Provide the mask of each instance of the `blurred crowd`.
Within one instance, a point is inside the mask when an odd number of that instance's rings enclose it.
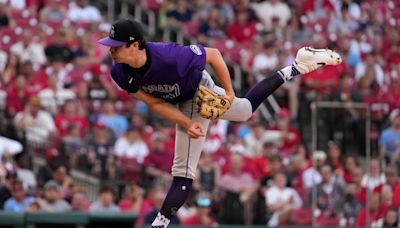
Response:
[[[183,35],[205,45],[219,48],[228,62],[240,66],[243,75],[232,75],[244,79],[238,94],[243,94],[251,86],[272,72],[292,63],[298,48],[308,45],[318,48],[332,48],[340,53],[344,61],[340,66],[328,66],[297,78],[282,86],[273,96],[281,108],[274,115],[273,123],[268,122],[257,112],[247,123],[233,123],[222,120],[214,121],[210,127],[199,165],[193,193],[172,223],[191,225],[208,225],[227,224],[310,225],[314,214],[316,224],[323,226],[351,226],[398,227],[400,200],[399,162],[400,156],[400,2],[396,0],[380,1],[368,0],[162,0],[136,0],[136,6],[155,13],[157,21],[157,33],[148,40],[163,40],[166,30],[171,40]],[[161,206],[171,179],[170,171],[173,160],[175,126],[153,114],[146,106],[115,86],[109,76],[111,62],[107,48],[95,44],[99,38],[107,35],[111,27],[97,1],[81,0],[0,0],[0,208],[6,211],[21,212],[45,211],[50,212],[79,211],[104,212],[127,212],[138,214],[138,224],[150,224]],[[344,109],[321,110],[319,125],[321,132],[317,151],[310,151],[311,138],[310,103],[314,101],[363,102],[371,107],[371,160],[366,160],[365,122],[366,112],[347,105]],[[85,188],[74,182],[71,170],[77,170],[99,179],[101,186],[96,200],[91,202]],[[43,162],[38,165],[33,158],[41,158]]]

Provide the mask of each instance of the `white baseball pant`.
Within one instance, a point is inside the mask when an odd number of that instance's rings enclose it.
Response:
[[[190,138],[185,129],[177,125],[176,127],[175,154],[172,169],[172,175],[194,179],[198,163],[203,147],[205,140],[205,136],[198,139]],[[252,116],[252,107],[250,101],[245,98],[239,98],[235,97],[229,110],[221,116],[221,119],[240,122],[246,121]],[[206,133],[210,122],[210,120],[201,117],[195,109],[193,98],[177,105],[180,110],[191,119],[201,123]],[[225,95],[225,91],[222,87],[216,86],[210,75],[204,69],[200,85],[203,85],[221,95]]]

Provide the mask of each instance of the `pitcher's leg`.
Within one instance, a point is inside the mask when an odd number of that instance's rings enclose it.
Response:
[[[164,201],[160,211],[152,224],[153,227],[161,226],[166,227],[169,223],[170,219],[174,216],[178,209],[183,205],[190,193],[192,188],[192,183],[196,172],[197,166],[203,147],[205,140],[205,136],[198,139],[191,139],[187,133],[186,135],[186,130],[179,126],[176,127],[175,154],[172,170],[173,180],[170,188]],[[200,122],[206,131],[211,120],[201,118],[198,113],[194,110],[193,101],[191,100],[179,105],[179,109],[193,120]]]

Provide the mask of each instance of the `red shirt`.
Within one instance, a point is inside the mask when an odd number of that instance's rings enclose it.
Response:
[[[392,187],[391,185],[392,189],[392,207],[397,208],[399,208],[400,206],[400,181],[397,181]]]
[[[146,157],[144,161],[144,165],[147,166],[156,168],[165,172],[169,173],[171,172],[171,168],[173,163],[174,155],[171,151],[165,150],[158,152],[150,151],[150,152]]]
[[[55,117],[55,124],[59,132],[61,137],[62,137],[68,134],[67,129],[69,125],[74,124],[78,126],[80,133],[81,136],[84,136],[85,132],[86,131],[88,127],[88,123],[86,119],[80,116],[74,115],[76,116],[68,116],[64,114],[60,114]]]
[[[302,82],[307,90],[316,90],[316,92],[320,93],[333,94],[333,93],[338,86],[339,84],[339,76],[345,69],[345,65],[343,62],[342,64],[335,66],[326,66],[306,74],[302,77]],[[307,81],[314,81],[315,85],[312,87],[307,86]],[[328,81],[332,82],[330,87],[324,86],[324,84],[330,82]]]
[[[42,90],[48,87],[47,84],[47,78],[46,74],[42,71],[39,71],[32,76],[28,78],[27,82],[28,86],[28,92],[32,94],[36,94]]]
[[[32,94],[26,89],[19,95],[17,91],[14,86],[8,90],[7,95],[6,102],[6,106],[7,112],[11,113],[16,113],[24,110],[24,106],[29,99]]]
[[[378,211],[370,211],[370,225],[372,226],[376,225],[374,223],[378,222],[378,220],[383,219],[387,209],[386,207],[380,207]],[[359,212],[357,217],[356,226],[359,227],[365,227],[366,223],[366,215],[367,213],[366,208],[362,208]]]
[[[240,43],[249,42],[251,41],[254,36],[258,34],[258,32],[255,26],[256,25],[252,23],[248,23],[243,25],[236,23],[234,23],[230,25],[228,29],[228,36],[233,39]]]
[[[279,148],[279,149],[284,157],[287,157],[293,154],[299,145],[300,145],[301,141],[300,133],[298,129],[294,127],[289,126],[288,133],[290,133],[294,134],[295,137],[292,139],[285,139],[283,143]],[[271,130],[279,130],[276,125],[275,127],[271,128]]]

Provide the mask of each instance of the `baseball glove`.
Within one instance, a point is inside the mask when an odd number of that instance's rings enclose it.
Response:
[[[227,97],[218,94],[202,85],[200,85],[198,90],[195,96],[195,104],[197,112],[204,118],[213,120],[218,118],[222,115],[230,108],[231,104]]]

